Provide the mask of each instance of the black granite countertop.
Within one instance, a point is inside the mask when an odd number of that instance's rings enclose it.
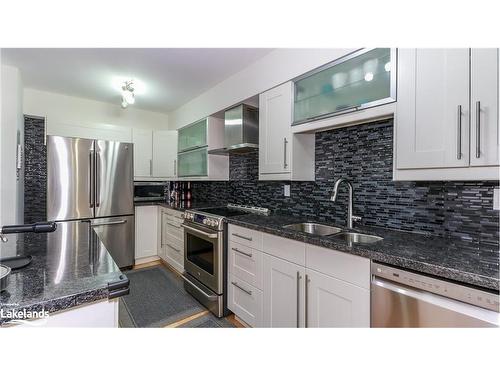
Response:
[[[0,316],[0,325],[10,320],[8,312],[22,310],[39,312],[43,309],[50,314],[58,311],[107,298],[109,297],[108,283],[112,283],[126,280],[126,276],[122,274],[105,247],[88,223],[77,222],[58,223],[58,229],[52,233],[32,233],[12,235],[7,236],[8,242],[0,244],[0,258],[18,255],[32,255],[32,261],[27,267],[12,271],[7,288],[0,293],[0,308],[4,316]]]
[[[498,291],[500,287],[499,273],[500,263],[500,254],[498,246],[490,245],[480,245],[456,239],[451,239],[368,226],[357,226],[355,231],[382,236],[384,240],[370,244],[354,244],[350,246],[344,241],[333,235],[323,237],[282,228],[283,225],[302,222],[300,218],[278,215],[267,216],[251,214],[232,217],[227,219],[229,223],[272,234],[368,258],[391,265],[451,280]],[[333,223],[321,223],[337,226]]]

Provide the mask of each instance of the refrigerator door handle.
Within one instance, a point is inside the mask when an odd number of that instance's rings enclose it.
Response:
[[[100,206],[100,182],[101,184],[100,177],[100,164],[101,160],[100,156],[100,152],[95,152],[95,202],[95,206],[98,207]]]
[[[123,224],[127,223],[127,220],[121,220],[117,221],[113,221],[100,223],[95,223],[91,224],[91,227],[96,227],[103,226],[114,225]]]
[[[89,153],[89,207],[92,208],[94,207],[94,201],[93,190],[94,192],[93,185],[93,175],[94,175],[93,171],[94,159],[93,155],[94,151],[92,149]]]

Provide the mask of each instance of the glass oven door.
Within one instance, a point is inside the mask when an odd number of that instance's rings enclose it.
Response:
[[[222,293],[222,259],[223,244],[219,232],[190,223],[189,225],[184,224],[185,267],[186,271],[216,293]]]

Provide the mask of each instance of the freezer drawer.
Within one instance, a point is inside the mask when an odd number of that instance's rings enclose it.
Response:
[[[91,226],[96,232],[119,268],[132,267],[134,263],[135,243],[135,228],[134,215],[127,216],[120,216],[108,218],[91,219]]]

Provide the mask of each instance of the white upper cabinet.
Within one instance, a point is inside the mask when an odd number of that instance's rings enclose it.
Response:
[[[498,164],[498,50],[452,49],[400,49],[398,64],[398,98],[394,124],[395,128],[395,159],[394,180],[473,180],[498,179],[496,168],[487,168]],[[480,117],[476,116],[476,108],[480,108]]]
[[[177,178],[177,131],[169,131],[155,131],[153,134],[153,164],[152,171],[154,177]]]
[[[293,82],[287,82],[259,95],[259,180],[314,180],[314,134],[293,135],[291,127],[292,120]]]
[[[474,166],[494,166],[499,165],[499,104],[499,49],[471,49],[471,155],[470,164]]]
[[[154,131],[146,129],[141,129],[133,128],[134,157],[134,178],[139,180],[144,179],[144,180],[173,179],[177,177],[177,131]]]
[[[267,174],[290,173],[290,149],[289,145],[291,138],[291,131],[292,115],[291,111],[292,89],[292,82],[288,82],[282,85],[268,91],[259,96],[259,136],[260,140],[259,157],[259,172]]]
[[[468,166],[469,155],[468,150],[469,86],[469,49],[401,49],[399,53],[399,93],[396,116],[397,127],[397,168],[463,167]]]
[[[153,154],[152,147],[152,138],[153,134],[152,130],[144,129],[140,129],[134,128],[133,131],[134,157],[134,177],[151,177],[152,175]]]

